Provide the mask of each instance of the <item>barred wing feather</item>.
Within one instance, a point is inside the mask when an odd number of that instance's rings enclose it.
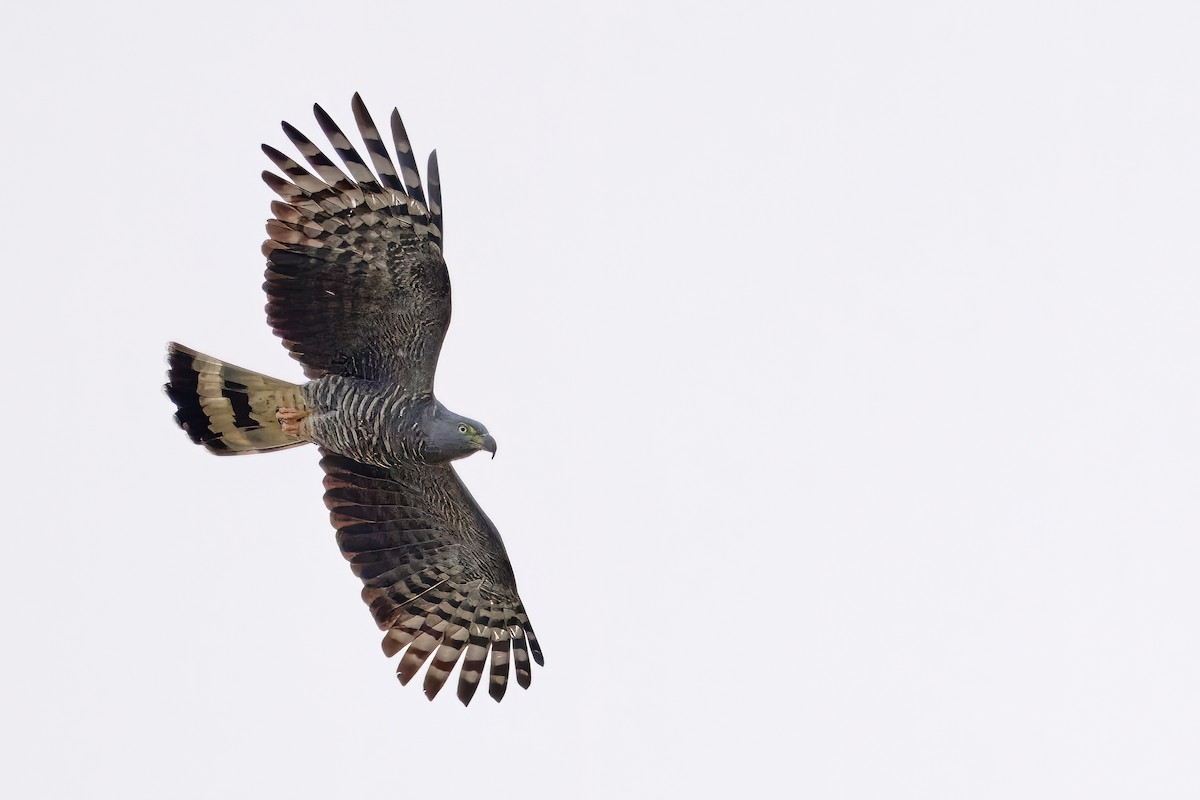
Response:
[[[396,669],[399,680],[406,685],[433,655],[424,680],[424,692],[432,699],[440,690],[461,658],[457,697],[466,705],[472,699],[486,671],[489,695],[499,702],[507,688],[511,662],[518,684],[527,689],[531,680],[530,658],[541,666],[544,658],[518,593],[513,572],[500,536],[449,464],[382,469],[323,451],[325,499],[343,554],[364,584],[363,595],[384,635],[383,650],[389,657],[407,648]]]
[[[271,204],[274,216],[267,224],[268,239],[262,247],[268,262],[265,285],[268,321],[310,379],[330,374],[394,381],[416,394],[431,392],[439,352],[451,315],[450,281],[442,254],[440,186],[430,187],[436,210],[429,209],[407,134],[397,112],[393,112],[393,145],[401,165],[398,171],[379,132],[357,93],[351,105],[374,172],[332,118],[319,106],[313,106],[317,121],[346,170],[340,168],[298,129],[284,122],[283,130],[312,171],[273,147],[263,144],[263,150],[285,177],[264,171],[263,179],[282,199]]]

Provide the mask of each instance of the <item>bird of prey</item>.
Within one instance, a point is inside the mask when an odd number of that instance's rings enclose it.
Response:
[[[432,700],[462,657],[457,694],[468,705],[486,670],[490,696],[501,701],[507,687],[511,657],[518,684],[527,689],[531,679],[530,657],[542,666],[543,656],[517,590],[513,570],[497,530],[464,486],[450,462],[481,450],[496,454],[496,443],[483,424],[448,410],[433,394],[434,373],[451,312],[450,286],[442,246],[442,205],[436,150],[428,157],[428,197],[405,129],[397,110],[390,119],[395,162],[359,94],[351,106],[371,167],[323,108],[314,105],[315,118],[346,169],[342,170],[299,130],[284,121],[282,129],[312,170],[266,144],[262,149],[286,178],[264,170],[263,179],[277,194],[262,251],[266,258],[267,320],[309,380],[300,384],[268,377],[172,343],[168,347],[169,376],[165,391],[178,408],[175,418],[192,440],[218,455],[261,453],[313,443],[320,448],[326,503],[341,551],[365,586],[362,595],[384,633],[383,650],[390,657],[407,648],[397,667],[398,680],[406,685],[432,655],[424,680],[424,693]]]

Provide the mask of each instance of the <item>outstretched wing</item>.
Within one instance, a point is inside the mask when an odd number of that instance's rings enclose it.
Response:
[[[506,692],[511,654],[518,684],[527,689],[531,680],[530,655],[541,666],[544,658],[519,596],[512,569],[499,534],[449,464],[385,470],[323,451],[325,498],[342,552],[364,584],[363,595],[384,634],[383,650],[390,657],[408,646],[396,669],[400,682],[406,685],[432,654],[423,689],[431,700],[443,686],[461,655],[464,659],[458,682],[458,698],[467,705],[475,693],[490,656],[489,694],[498,702]]]
[[[451,311],[449,276],[442,256],[441,201],[435,154],[429,158],[430,197],[427,201],[407,134],[397,111],[392,112],[391,131],[399,165],[398,170],[361,98],[356,93],[351,106],[374,171],[369,168],[345,134],[320,106],[313,106],[317,121],[348,171],[348,175],[297,129],[284,121],[283,130],[314,172],[265,143],[262,149],[288,179],[264,171],[263,180],[283,199],[272,203],[273,218],[267,222],[268,239],[262,249],[268,260],[265,285],[268,321],[310,379],[332,374],[374,379],[386,378],[415,393],[429,393]]]

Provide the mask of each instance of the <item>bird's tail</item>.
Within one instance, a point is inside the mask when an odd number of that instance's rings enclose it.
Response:
[[[168,383],[163,387],[178,409],[175,419],[193,441],[217,455],[235,455],[279,450],[307,443],[303,439],[284,433],[275,414],[280,406],[306,411],[305,399],[299,386],[232,365],[171,342],[168,346]]]

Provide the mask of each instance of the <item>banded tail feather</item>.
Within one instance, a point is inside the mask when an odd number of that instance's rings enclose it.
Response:
[[[300,386],[233,365],[173,342],[168,344],[168,382],[164,388],[168,396],[177,407],[176,420],[193,441],[217,455],[234,455],[273,451],[305,444],[306,440],[284,433],[274,413],[279,407],[307,408]]]

